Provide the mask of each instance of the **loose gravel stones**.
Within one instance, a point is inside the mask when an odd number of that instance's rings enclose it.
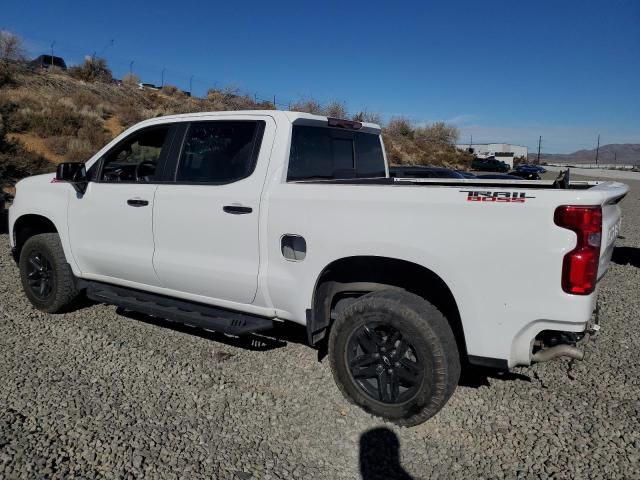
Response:
[[[602,331],[586,348],[585,362],[560,360],[502,373],[482,369],[467,370],[450,403],[432,420],[415,428],[401,429],[371,417],[342,398],[334,384],[326,359],[319,364],[316,351],[304,345],[304,331],[295,327],[280,332],[276,339],[236,339],[121,312],[110,306],[89,305],[66,315],[47,315],[33,310],[22,293],[16,267],[10,258],[7,235],[0,235],[0,478],[204,478],[237,479],[472,478],[640,478],[640,242],[640,182],[629,182],[633,189],[622,205],[624,216],[619,249],[600,289]]]

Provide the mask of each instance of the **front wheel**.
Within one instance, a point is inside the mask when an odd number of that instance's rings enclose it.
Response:
[[[402,290],[386,290],[365,295],[343,310],[332,328],[329,340],[329,356],[334,378],[342,392],[349,400],[371,413],[404,426],[413,426],[425,421],[434,415],[444,406],[455,390],[460,374],[460,361],[454,335],[446,319],[437,308],[422,298]]]
[[[26,241],[21,251],[19,263],[22,284],[26,295],[30,301],[37,309],[50,313],[56,313],[65,309],[79,294],[72,271],[68,264],[58,235],[54,233],[47,233],[33,236]]]

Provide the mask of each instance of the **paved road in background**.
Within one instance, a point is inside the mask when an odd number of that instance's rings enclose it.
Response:
[[[570,168],[570,176],[586,176],[592,178],[623,181],[640,181],[640,172],[627,171],[623,170],[593,169],[577,168]],[[567,167],[560,167],[546,166],[545,168],[550,172],[558,172],[562,170],[566,170]]]

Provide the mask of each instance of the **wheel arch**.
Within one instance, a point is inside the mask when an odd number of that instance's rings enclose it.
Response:
[[[444,314],[454,333],[460,354],[466,356],[466,346],[463,327],[457,302],[453,293],[442,277],[432,270],[422,265],[402,259],[379,256],[351,256],[334,260],[324,268],[317,278],[312,298],[312,306],[307,312],[307,331],[309,344],[315,345],[324,339],[333,320],[331,316],[341,309],[339,305],[343,300],[345,304],[367,293],[389,289],[402,289],[418,295],[433,304]]]
[[[13,254],[16,261],[19,261],[21,251],[26,241],[30,238],[35,235],[46,233],[55,233],[60,234],[59,230],[53,221],[49,218],[43,215],[37,214],[24,214],[17,218],[13,224],[12,232],[14,241],[14,245]]]

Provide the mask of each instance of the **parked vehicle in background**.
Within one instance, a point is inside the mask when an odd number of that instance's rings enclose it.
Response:
[[[547,170],[543,167],[539,165],[529,164],[520,164],[514,169],[517,171],[527,172],[531,172],[540,174],[542,173],[546,173]]]
[[[389,176],[399,178],[456,178],[460,179],[465,178],[463,175],[456,171],[451,169],[440,167],[418,166],[393,166],[389,168]]]
[[[43,68],[56,67],[67,71],[67,67],[66,63],[62,57],[44,54],[37,57],[29,63],[32,67]]]
[[[476,176],[478,179],[493,180],[522,180],[522,178],[521,177],[509,174],[479,174]]]
[[[232,335],[264,331],[287,321],[305,325],[310,345],[326,345],[335,381],[347,399],[368,411],[402,425],[417,425],[437,413],[455,391],[463,362],[505,369],[564,356],[581,359],[583,354],[574,342],[589,329],[597,298],[596,284],[607,270],[620,225],[620,202],[629,188],[616,182],[570,182],[567,174],[554,181],[470,181],[457,178],[389,178],[379,125],[292,112],[269,111],[228,112],[153,117],[126,130],[85,163],[62,163],[56,172],[20,180],[9,217],[10,242],[26,296],[35,307],[49,313],[61,311],[82,293],[99,302]]]
[[[509,165],[502,161],[498,160],[494,158],[476,158],[472,162],[471,167],[473,170],[482,171],[503,172],[507,173],[510,169]]]

